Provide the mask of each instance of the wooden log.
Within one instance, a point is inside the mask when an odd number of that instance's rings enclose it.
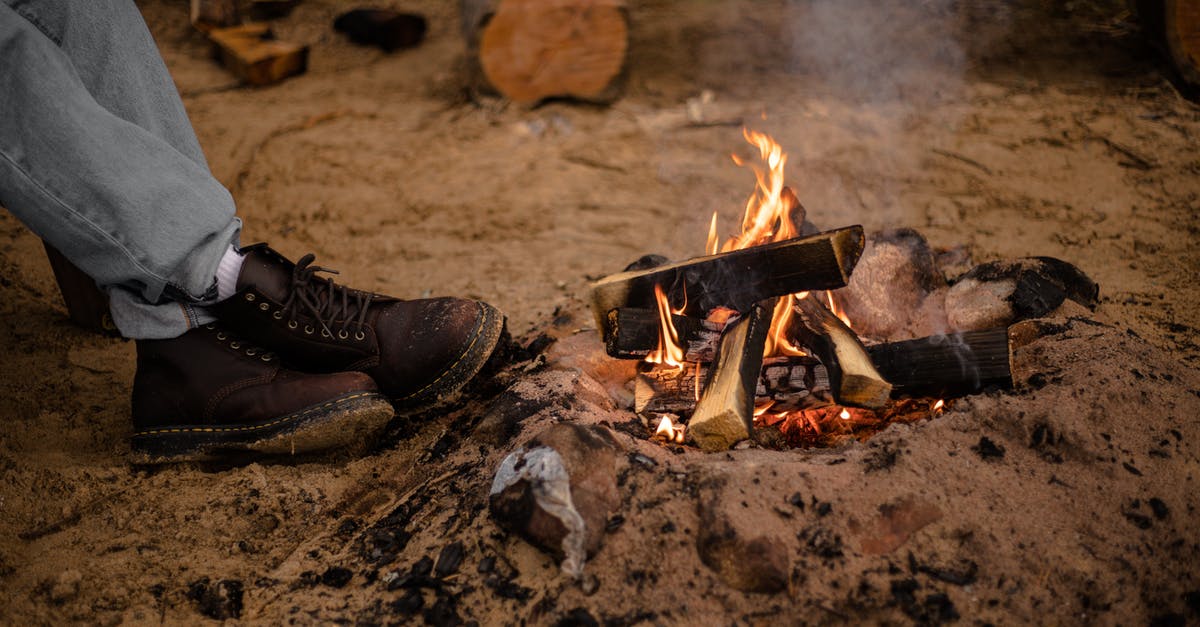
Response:
[[[241,23],[237,0],[191,0],[189,20],[193,27],[203,32],[207,33],[217,28],[233,27]]]
[[[603,336],[608,334],[608,312],[623,307],[655,309],[654,286],[661,285],[673,303],[688,302],[684,314],[702,318],[713,308],[723,307],[746,312],[754,303],[773,297],[809,290],[838,288],[846,284],[863,248],[864,240],[862,226],[852,226],[810,236],[692,259],[643,270],[622,272],[602,279],[593,284],[592,307]]]
[[[757,381],[754,397],[755,407],[767,402],[772,402],[772,411],[788,411],[826,406],[833,403],[826,369],[814,357],[776,357],[765,359]],[[686,417],[695,410],[700,387],[696,380],[703,381],[709,376],[710,366],[692,362],[682,371],[658,367],[647,369],[639,373],[635,381],[635,410],[640,414],[669,413]]]
[[[990,386],[1011,387],[1012,381],[1008,328],[1001,327],[994,329],[929,337],[905,341],[874,345],[866,349],[872,362],[885,379],[893,385],[893,396],[952,397],[976,392]]]
[[[207,34],[214,45],[215,54],[222,64],[242,82],[257,86],[272,84],[290,76],[304,72],[307,66],[308,46],[276,40],[268,24],[262,23],[248,23],[239,26],[213,29]]]
[[[628,20],[624,0],[461,0],[462,33],[467,43],[468,70],[472,89],[496,92],[518,103],[532,104],[551,97],[567,97],[596,102],[610,102],[617,97],[628,45]]]
[[[753,431],[754,394],[762,364],[764,347],[774,308],[773,299],[752,306],[746,314],[729,325],[722,337],[710,379],[704,387],[687,427],[687,437],[705,451],[726,450],[738,441],[748,438]]]
[[[787,332],[793,343],[807,348],[814,352],[828,370],[834,399],[841,405],[876,409],[883,406],[891,395],[892,387],[877,370],[856,334],[826,308],[815,296],[809,296],[794,299],[794,314],[791,326]]]
[[[1160,50],[1178,72],[1180,78],[1193,89],[1200,89],[1200,4],[1192,0],[1131,0],[1129,4],[1134,10],[1150,43]]]
[[[620,359],[643,359],[656,348],[661,325],[657,309],[619,308],[608,312],[604,336],[606,351],[609,356]],[[725,325],[698,318],[673,314],[671,318],[685,353],[684,360],[690,362],[711,362],[722,331]]]

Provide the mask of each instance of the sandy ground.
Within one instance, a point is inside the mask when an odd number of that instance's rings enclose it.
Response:
[[[68,323],[38,240],[7,214],[0,214],[0,400],[0,610],[6,623],[199,622],[206,589],[228,580],[244,591],[243,620],[262,621],[553,623],[566,616],[615,624],[944,621],[1137,623],[1200,620],[1197,474],[1200,470],[1200,333],[1196,204],[1200,189],[1200,108],[1180,98],[1121,14],[1122,3],[925,2],[919,10],[885,12],[866,3],[631,1],[633,30],[625,96],[608,108],[555,102],[531,109],[464,97],[457,13],[444,2],[386,2],[430,17],[430,37],[416,50],[389,55],[352,45],[328,27],[341,4],[306,0],[276,31],[313,46],[309,73],[271,88],[242,89],[210,61],[180,2],[140,2],[218,178],[233,191],[246,225],[243,242],[264,241],[295,257],[312,250],[348,283],[407,297],[446,293],[484,298],[505,310],[513,335],[530,339],[560,317],[558,336],[587,325],[586,284],[649,251],[680,258],[700,253],[713,210],[731,230],[753,182],[728,154],[750,155],[736,124],[689,125],[685,102],[711,89],[706,120],[744,123],[773,134],[789,153],[788,177],[818,225],[916,226],[938,247],[965,246],[975,261],[1046,254],[1074,262],[1101,285],[1100,326],[1077,321],[1029,348],[1028,361],[1049,375],[1044,388],[964,398],[942,419],[892,428],[867,443],[816,452],[747,450],[728,455],[674,454],[623,434],[622,446],[655,459],[656,465],[623,463],[621,520],[588,567],[600,586],[589,595],[561,575],[554,560],[499,529],[483,509],[491,473],[505,451],[553,419],[621,425],[635,418],[604,399],[571,402],[572,391],[615,373],[560,356],[526,380],[541,383],[542,402],[524,412],[500,399],[413,425],[399,425],[378,451],[364,458],[211,468],[134,469],[126,463],[133,344],[90,336]],[[787,590],[771,595],[737,593],[698,560],[697,523],[714,501],[739,530],[749,521],[786,556]],[[418,594],[385,583],[456,540],[465,548],[460,572]],[[516,439],[497,437],[488,417],[519,415]],[[594,355],[596,343],[572,339],[577,354]],[[1007,453],[984,455],[983,437]],[[787,502],[799,492],[806,510]]]

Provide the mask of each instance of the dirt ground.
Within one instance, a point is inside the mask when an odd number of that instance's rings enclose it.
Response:
[[[184,466],[147,470],[126,463],[134,344],[91,336],[69,324],[38,240],[8,214],[0,212],[0,407],[0,623],[195,623],[221,612],[220,596],[241,598],[240,621],[263,622],[656,624],[928,622],[1179,624],[1200,620],[1200,484],[1200,302],[1197,204],[1200,197],[1200,107],[1181,98],[1116,1],[948,0],[908,3],[630,1],[631,45],[623,97],[609,107],[555,102],[529,109],[464,94],[456,2],[379,2],[428,16],[429,37],[418,49],[390,54],[353,45],[329,28],[342,3],[307,0],[275,27],[280,37],[313,45],[307,74],[270,88],[243,89],[210,60],[180,1],[140,1],[218,179],[231,188],[246,226],[242,242],[266,241],[295,258],[311,250],[346,283],[404,297],[446,294],[482,298],[506,311],[513,336],[526,341],[551,328],[560,340],[545,367],[498,381],[485,402],[398,426],[363,459],[316,459],[228,468]],[[675,454],[622,432],[622,462],[621,507],[582,587],[560,573],[556,561],[496,526],[484,507],[492,473],[505,452],[552,421],[629,425],[636,417],[602,394],[581,402],[576,393],[620,374],[604,365],[584,306],[589,282],[650,251],[679,259],[701,253],[713,210],[731,231],[754,181],[729,155],[750,156],[738,123],[771,133],[789,154],[786,175],[820,226],[916,227],[937,247],[964,246],[975,262],[1026,255],[1050,255],[1075,263],[1102,286],[1095,317],[1060,321],[1062,334],[1032,344],[1024,356],[1045,375],[1041,387],[961,398],[946,415],[831,450]],[[787,588],[771,595],[738,592],[697,558],[697,525],[716,516],[743,535],[764,536],[783,556]],[[406,585],[457,541],[462,565],[437,581]],[[533,387],[539,402],[523,409],[500,384]],[[707,91],[703,125],[689,120],[686,103]]]

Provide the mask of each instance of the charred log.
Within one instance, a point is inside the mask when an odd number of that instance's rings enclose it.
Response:
[[[866,349],[872,362],[887,381],[893,385],[893,395],[944,397],[973,393],[990,386],[1010,387],[1012,383],[1008,328],[1002,328],[945,335],[871,346]]]
[[[700,317],[719,306],[745,312],[754,304],[765,299],[808,290],[838,288],[846,284],[863,248],[864,240],[862,226],[854,226],[810,236],[692,259],[645,270],[624,272],[609,276],[593,284],[592,307],[602,333],[607,334],[608,312],[622,307],[655,308],[654,286],[660,284],[673,303],[688,302],[684,314]]]
[[[892,386],[876,369],[865,349],[854,332],[835,316],[814,296],[795,298],[793,322],[788,332],[796,344],[806,347],[814,352],[828,370],[834,399],[840,404],[854,407],[881,408],[891,394]]]
[[[765,359],[756,384],[754,396],[755,407],[770,403],[772,411],[788,411],[826,406],[833,403],[827,371],[815,357],[774,357]],[[635,410],[641,414],[666,413],[687,416],[695,409],[702,382],[709,376],[710,368],[707,364],[689,364],[682,370],[656,368],[637,374],[635,394]]]

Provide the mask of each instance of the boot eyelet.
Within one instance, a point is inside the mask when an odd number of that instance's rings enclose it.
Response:
[[[251,293],[247,293],[245,296],[245,300],[252,302],[255,300],[255,295]]]
[[[311,335],[315,330],[312,326],[308,325],[305,325],[304,329],[304,333],[307,334]]]
[[[338,338],[343,340],[348,338],[349,334],[344,330],[340,330],[338,333]]]
[[[355,339],[360,341],[365,339],[365,335],[366,334],[361,331],[359,331],[354,334]]]
[[[272,360],[273,356],[268,353],[261,356],[260,359],[265,362],[269,362]]]
[[[249,356],[253,356],[257,354],[258,353],[258,349],[254,348],[250,348],[246,350],[246,354]]]
[[[223,332],[218,332],[216,336],[218,340],[222,341],[228,338],[227,334]]]
[[[230,343],[230,347],[236,350],[240,348],[242,343],[238,341],[234,341]]]
[[[209,323],[211,324],[205,324],[205,328],[209,330],[215,330],[217,325]]]
[[[287,327],[294,330],[298,327],[298,323],[293,320],[287,323]]]
[[[269,310],[269,304],[264,302],[259,305],[259,309],[265,312]]]
[[[282,311],[277,311],[272,314],[273,318],[277,320],[281,320],[283,316]]]
[[[330,332],[328,330],[322,329],[321,334],[322,337],[328,338],[332,337]]]

